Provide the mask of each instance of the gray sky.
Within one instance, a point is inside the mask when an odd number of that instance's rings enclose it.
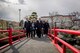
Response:
[[[18,9],[21,9],[21,18],[26,17],[24,16],[29,15],[32,13],[30,12],[36,11],[37,12],[39,17],[41,16],[45,16],[50,14],[48,13],[53,11],[54,12],[59,12],[59,14],[67,14],[74,11],[79,11],[80,13],[80,0],[0,0],[0,13],[1,11],[0,16],[3,17],[5,19],[15,21],[19,21],[19,14],[18,16],[19,12]]]

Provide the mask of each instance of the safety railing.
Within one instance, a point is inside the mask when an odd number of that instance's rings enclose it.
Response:
[[[52,42],[56,47],[59,51],[61,53],[66,53],[66,48],[68,48],[74,53],[80,53],[80,50],[71,45],[58,37],[57,34],[58,36],[58,32],[62,32],[70,34],[80,35],[80,31],[71,30],[63,29],[59,29],[53,28],[55,29],[51,29],[48,34],[49,34],[49,38],[53,41]],[[62,46],[61,46],[58,44],[58,40],[61,44],[62,42]],[[52,34],[53,31],[55,33],[53,34]],[[52,31],[52,32],[51,32],[51,31]]]
[[[7,46],[12,45],[17,42],[23,39],[24,39],[25,35],[26,37],[25,32],[24,30],[12,30],[12,28],[7,29],[9,30],[0,30],[0,32],[4,32],[2,33],[7,32],[8,32],[8,37],[2,38],[1,37],[0,42],[8,39],[8,44],[5,45],[0,47],[0,50],[7,47]],[[16,33],[22,32],[22,34],[18,34],[14,36],[13,37],[12,32],[18,32]],[[18,38],[14,41],[13,42],[13,38]],[[21,36],[22,38],[20,38]]]

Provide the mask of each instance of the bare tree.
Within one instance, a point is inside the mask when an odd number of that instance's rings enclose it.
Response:
[[[54,12],[49,12],[49,15],[51,19],[52,23],[51,24],[52,28],[55,27],[55,26],[57,22],[54,22],[53,24],[53,19],[54,15],[56,18],[58,14],[59,16],[59,14],[60,13],[56,12],[52,11]]]
[[[78,25],[77,24],[78,20],[77,22],[78,18],[79,20],[80,14],[79,12],[72,12],[68,15],[70,15],[70,19],[72,22],[72,26],[69,28],[72,28],[74,26],[80,26]]]

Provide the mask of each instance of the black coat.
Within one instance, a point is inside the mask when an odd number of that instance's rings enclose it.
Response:
[[[49,24],[50,23],[44,23],[44,28],[43,26],[44,32],[44,34],[48,34]]]
[[[42,21],[39,22],[38,20],[35,25],[37,29],[39,29],[43,28],[43,26]]]
[[[31,22],[29,21],[25,21],[24,28],[26,28],[26,30],[30,30],[31,26]]]
[[[43,26],[44,29],[49,29],[49,23],[44,23]]]

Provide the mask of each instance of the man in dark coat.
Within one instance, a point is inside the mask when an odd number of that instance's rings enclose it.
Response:
[[[42,24],[40,20],[37,20],[36,25],[36,32],[38,37],[41,38],[41,36]]]
[[[27,38],[30,37],[30,34],[31,30],[30,32],[31,24],[31,23],[28,19],[27,17],[26,20],[24,24],[24,27],[26,31]]]
[[[48,22],[46,20],[44,23],[44,28],[43,26],[44,30],[44,34],[47,35],[48,35],[48,30],[50,27]]]
[[[43,22],[40,17],[39,20],[38,20],[41,26],[41,37],[43,37]]]

